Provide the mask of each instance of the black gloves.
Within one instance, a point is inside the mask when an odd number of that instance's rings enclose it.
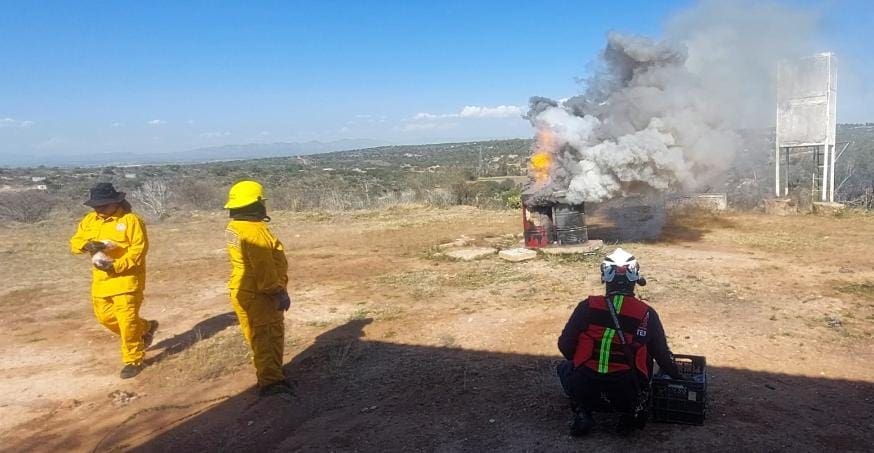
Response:
[[[89,241],[83,246],[82,250],[89,253],[93,255],[94,254],[103,250],[106,249],[106,244],[102,242],[98,241]]]
[[[286,311],[290,308],[291,304],[291,299],[286,289],[283,289],[278,293],[271,295],[276,303],[277,309],[281,311]]]

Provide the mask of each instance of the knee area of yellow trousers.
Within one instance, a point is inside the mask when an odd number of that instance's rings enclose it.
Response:
[[[259,375],[266,372],[269,374],[272,369],[275,375],[275,370],[281,368],[282,364],[284,347],[284,331],[281,324],[268,324],[254,329],[251,343],[252,355],[252,361],[258,371]]]
[[[93,300],[93,312],[97,321],[103,325],[115,324],[116,318],[111,302],[98,300]]]
[[[95,316],[97,320],[101,325],[106,326],[110,326],[117,325],[116,319],[114,313],[109,313],[95,312]]]
[[[281,347],[284,340],[284,327],[283,323],[271,323],[252,328],[251,334],[251,338],[253,349],[256,347],[269,350],[278,346]]]
[[[259,326],[256,330],[252,345],[253,353],[252,362],[256,370],[256,374],[259,386],[266,386],[284,380],[285,377],[282,369],[283,361],[284,337],[283,329],[281,324],[268,324],[270,325]]]
[[[253,339],[269,339],[282,336],[284,333],[284,322],[275,322],[254,326],[250,326],[250,332]]]

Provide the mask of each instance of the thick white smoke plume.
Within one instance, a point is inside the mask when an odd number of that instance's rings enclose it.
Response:
[[[538,132],[537,148],[531,162],[533,180],[525,192],[533,200],[548,198],[556,191],[566,191],[571,202],[600,201],[619,196],[657,192],[699,190],[717,180],[732,164],[735,153],[743,144],[738,129],[746,127],[769,127],[774,119],[773,72],[779,59],[800,56],[810,50],[798,32],[813,24],[809,16],[771,3],[735,2],[704,2],[672,19],[663,41],[611,32],[596,68],[585,82],[586,93],[560,102],[538,96],[531,99],[528,117]]]

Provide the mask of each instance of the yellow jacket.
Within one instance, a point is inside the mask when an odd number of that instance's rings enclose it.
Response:
[[[265,221],[231,220],[226,229],[226,237],[228,250],[232,267],[232,272],[227,288],[268,294],[273,294],[286,287],[288,282],[288,265],[282,244],[269,229]]]
[[[148,239],[144,222],[141,218],[130,212],[120,211],[116,214],[105,218],[99,216],[94,212],[87,214],[80,223],[76,233],[70,240],[71,251],[75,254],[84,254],[82,249],[88,241],[111,241],[116,247],[103,253],[113,260],[113,268],[108,271],[100,270],[92,266],[92,296],[97,297],[105,297],[141,291],[145,289],[146,256],[148,249]]]

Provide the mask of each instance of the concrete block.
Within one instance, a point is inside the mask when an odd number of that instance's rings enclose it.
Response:
[[[461,236],[460,238],[456,239],[451,242],[438,245],[441,250],[452,248],[463,247],[470,245],[474,241],[466,236]]]
[[[768,214],[782,216],[790,215],[798,213],[798,207],[791,199],[781,198],[775,198],[773,199],[765,199],[764,202],[765,212]]]
[[[470,261],[494,254],[496,253],[496,249],[489,247],[472,247],[468,248],[459,248],[445,252],[445,255],[451,258],[458,259],[464,261]]]
[[[696,194],[676,195],[670,198],[665,202],[668,209],[700,209],[710,211],[722,211],[726,210],[728,206],[727,201],[727,195],[724,193],[705,193],[701,194]]]
[[[501,250],[498,254],[499,258],[507,261],[514,262],[520,262],[525,261],[536,258],[537,254],[535,251],[524,248],[514,248],[510,249]]]
[[[813,213],[820,215],[837,215],[845,209],[845,205],[840,203],[828,202],[813,202]]]

